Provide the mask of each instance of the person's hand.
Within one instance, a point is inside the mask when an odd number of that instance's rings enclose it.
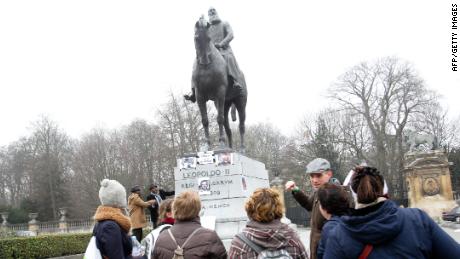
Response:
[[[286,182],[285,186],[285,190],[287,191],[291,191],[295,188],[297,187],[294,181],[289,181],[287,182]]]
[[[223,47],[224,46],[220,43],[216,43],[214,44],[217,49],[218,47],[218,49]]]
[[[149,205],[153,205],[156,204],[156,200],[152,199],[154,200],[150,200],[147,202],[151,204]]]

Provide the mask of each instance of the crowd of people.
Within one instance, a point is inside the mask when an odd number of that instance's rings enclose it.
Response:
[[[168,258],[235,258],[239,259],[256,258],[428,258],[460,258],[460,245],[441,228],[423,211],[415,208],[401,208],[388,197],[383,177],[377,169],[369,166],[357,166],[353,171],[347,186],[341,185],[334,179],[329,161],[318,157],[307,165],[306,172],[313,188],[311,193],[304,192],[292,180],[285,183],[286,190],[291,192],[297,203],[311,213],[310,249],[309,253],[295,230],[281,222],[284,208],[280,193],[276,189],[266,188],[256,189],[244,204],[248,220],[245,228],[233,238],[228,252],[215,231],[202,227],[200,222],[201,200],[198,192],[190,190],[179,193],[173,198],[166,198],[176,193],[163,191],[153,184],[149,188],[150,192],[144,201],[141,196],[141,186],[133,186],[128,200],[125,189],[118,181],[105,179],[101,183],[99,194],[101,203],[94,217],[97,222],[93,231],[97,246],[103,258]],[[144,208],[149,208],[154,229],[142,240],[142,228],[146,227]],[[135,237],[145,249],[144,255],[133,255],[133,239],[130,235]]]

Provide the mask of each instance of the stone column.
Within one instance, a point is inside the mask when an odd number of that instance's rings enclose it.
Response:
[[[59,208],[59,213],[60,217],[59,222],[59,228],[61,232],[68,232],[68,226],[66,216],[67,212],[67,208],[63,207],[64,208]]]
[[[30,220],[28,223],[29,227],[29,231],[35,232],[37,235],[39,230],[38,221],[35,219],[38,217],[38,213],[28,213]]]
[[[3,221],[1,226],[2,228],[6,228],[8,223],[7,222],[9,213],[7,212],[1,212],[0,214],[2,218]]]

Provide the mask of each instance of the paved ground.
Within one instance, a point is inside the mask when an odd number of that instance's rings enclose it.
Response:
[[[453,225],[448,227],[442,227],[444,231],[445,231],[459,243],[460,243],[460,226],[458,223],[457,225]],[[298,230],[299,235],[304,244],[307,249],[309,249],[309,244],[310,228],[299,227]],[[453,228],[455,227],[459,227],[457,229]]]

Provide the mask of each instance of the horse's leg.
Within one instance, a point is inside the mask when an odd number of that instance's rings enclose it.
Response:
[[[219,140],[220,146],[221,148],[225,147],[224,125],[224,108],[225,98],[223,97],[221,98],[217,98],[214,102],[218,113],[217,116],[217,121],[219,128]]]
[[[206,144],[208,145],[208,149],[209,148],[211,144],[210,140],[209,131],[209,122],[208,118],[207,113],[206,101],[202,100],[198,100],[198,104],[201,115],[203,128],[204,128],[205,134]]]
[[[240,152],[244,153],[245,151],[244,135],[245,133],[245,118],[246,116],[245,111],[247,100],[246,96],[242,96],[236,99],[235,105],[237,109],[238,113],[239,121],[240,144]]]
[[[229,122],[229,110],[233,105],[230,103],[232,102],[225,102],[224,109],[224,126],[227,137],[228,146],[231,148],[232,148],[232,134]]]

